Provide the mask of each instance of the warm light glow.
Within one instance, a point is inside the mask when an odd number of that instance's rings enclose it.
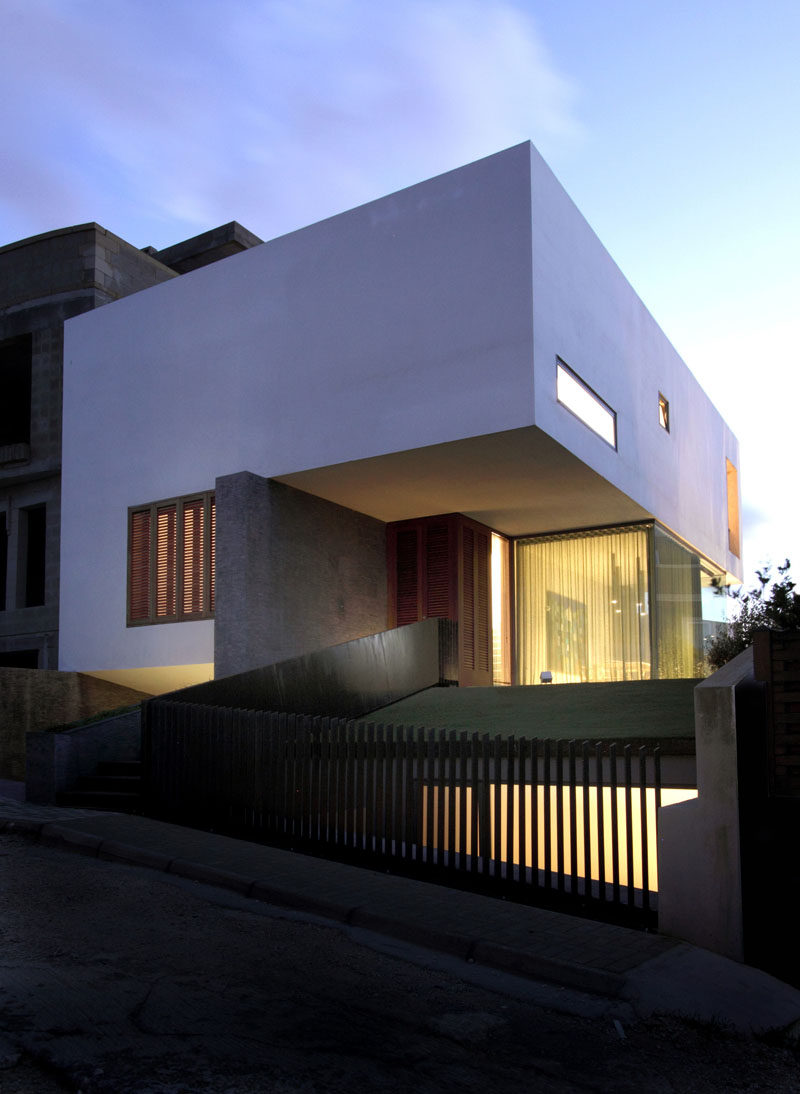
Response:
[[[729,549],[736,557],[740,557],[740,537],[738,473],[736,467],[726,458],[727,501]]]
[[[641,889],[643,884],[641,788],[632,787],[630,825],[632,840],[632,856],[629,864],[627,854],[626,792],[624,787],[616,787],[616,815],[618,819],[618,840],[619,884],[626,887],[631,877],[634,888]],[[589,788],[589,856],[591,881],[600,882],[600,869],[598,807],[601,799],[603,817],[604,882],[609,885],[613,883],[613,863],[612,792],[610,787],[603,787],[600,800],[596,785]],[[585,878],[584,804],[582,787],[575,794],[575,836],[570,829],[570,788],[561,787],[563,818],[563,857],[566,871],[570,870],[573,837],[575,841],[577,877]],[[545,825],[546,787],[537,786],[537,844],[535,858],[533,853],[532,786],[524,787],[527,824],[525,866],[529,870],[545,870]],[[645,787],[644,792],[648,862],[648,890],[658,892],[656,816],[656,793],[654,787]],[[467,826],[462,838],[460,819],[461,788],[456,787],[451,790],[455,797],[455,842],[452,850],[454,854],[472,855],[471,822],[474,795],[471,787],[465,787]],[[422,797],[422,834],[428,833],[428,807],[433,809],[433,848],[438,850],[439,787],[429,785]],[[549,786],[550,833],[550,865],[553,872],[558,861],[558,786]],[[513,866],[520,868],[520,787],[512,787],[513,822],[515,826],[513,841]],[[698,797],[696,788],[668,788],[661,789],[661,806],[667,806]],[[503,783],[500,787],[501,845],[505,853],[508,834],[508,785]],[[495,847],[495,787],[491,785],[489,797],[489,835],[491,846]],[[451,788],[444,787],[445,818],[449,814]],[[445,823],[443,851],[450,853],[449,834]],[[479,845],[475,853],[482,853]]]
[[[492,626],[493,676],[492,681],[494,685],[511,685],[510,651],[510,626],[509,579],[509,545],[507,539],[493,532],[491,538],[491,604]]]
[[[557,397],[559,402],[570,410],[612,447],[616,448],[616,413],[562,363],[558,361],[557,370]]]

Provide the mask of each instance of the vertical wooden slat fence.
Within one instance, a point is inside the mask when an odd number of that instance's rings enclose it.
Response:
[[[145,705],[143,744],[149,809],[154,815],[325,853],[393,862],[398,869],[414,869],[523,895],[523,899],[551,899],[626,910],[633,916],[652,920],[657,902],[656,823],[661,794],[660,749],[640,746],[635,763],[631,744],[619,756],[616,743],[520,738],[449,732],[154,700]]]

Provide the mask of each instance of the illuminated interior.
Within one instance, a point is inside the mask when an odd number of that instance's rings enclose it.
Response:
[[[533,787],[524,787],[524,803],[520,801],[520,786],[512,786],[509,804],[509,785],[490,786],[487,834],[490,849],[508,847],[509,822],[513,824],[513,864],[517,878],[536,870],[541,874],[547,863],[575,862],[577,878],[586,878],[586,837],[588,833],[588,862],[591,881],[609,886],[614,882],[614,831],[617,831],[616,859],[619,869],[617,881],[622,887],[632,883],[636,890],[644,887],[644,860],[648,866],[647,887],[650,892],[658,892],[657,797],[655,787],[635,788],[628,801],[625,788],[618,786],[615,796],[607,785],[599,795],[597,786],[588,787],[588,811],[585,819],[583,794],[575,795],[575,821],[573,830],[569,787],[537,786],[534,818]],[[476,806],[471,786],[463,789],[467,796],[465,817],[471,818],[462,834],[461,827],[461,788],[453,788],[456,801],[450,802],[450,789],[428,784],[422,797],[421,832],[434,834],[430,850],[469,856],[482,853],[479,831],[477,845],[473,848],[471,835],[472,811]],[[665,787],[660,790],[660,805],[665,806],[696,798],[699,794],[695,788]],[[454,841],[451,847],[448,825],[440,819],[440,808],[454,817]],[[527,818],[525,833],[520,830],[520,818],[523,814]],[[550,848],[545,845],[545,831],[550,832]],[[499,810],[495,801],[496,789],[500,792]],[[507,859],[503,858],[495,861],[495,870]],[[440,829],[445,838],[440,846],[438,835]],[[545,823],[545,812],[549,805],[549,822]]]
[[[657,525],[648,524],[623,528],[518,539],[515,544],[516,636],[518,684],[539,684],[542,672],[551,673],[553,683],[591,682],[698,677],[703,675],[703,641],[714,628],[704,618],[703,580],[710,585],[713,572],[694,554]]]

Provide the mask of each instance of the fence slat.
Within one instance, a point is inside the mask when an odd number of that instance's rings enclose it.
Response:
[[[351,856],[366,853],[482,877],[481,881],[544,890],[547,898],[597,900],[652,919],[657,903],[657,812],[661,802],[661,760],[659,747],[639,746],[635,771],[630,744],[621,755],[615,743],[552,740],[394,726],[151,700],[143,712],[143,743],[148,801],[157,814],[309,846],[328,844]]]

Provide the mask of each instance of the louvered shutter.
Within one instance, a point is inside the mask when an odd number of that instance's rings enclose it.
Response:
[[[451,614],[450,545],[450,532],[448,523],[428,524],[424,529],[426,538],[425,545],[425,591],[426,617],[448,618]]]
[[[150,562],[151,540],[151,515],[149,509],[131,513],[129,538],[130,548],[129,575],[129,617],[131,621],[146,620],[150,614]]]
[[[460,627],[462,650],[462,660],[465,668],[475,669],[475,583],[474,562],[475,558],[473,529],[467,526],[463,528],[462,559],[462,589]]]
[[[481,671],[489,671],[491,666],[490,589],[490,548],[489,535],[477,529],[475,533],[474,606],[475,640],[474,644],[475,668]]]
[[[416,527],[397,531],[396,539],[396,625],[400,626],[417,621],[420,617],[419,606],[420,579],[418,553],[419,531]]]
[[[176,530],[176,504],[156,508],[156,614],[158,618],[176,616],[176,561],[177,557]]]
[[[203,556],[204,534],[204,503],[202,497],[184,503],[182,510],[183,544],[183,581],[182,610],[185,615],[202,613],[204,606],[204,577]]]
[[[215,581],[216,559],[216,516],[215,495],[210,498],[210,541],[209,554],[210,558],[209,571],[209,608],[212,613],[215,609]]]

